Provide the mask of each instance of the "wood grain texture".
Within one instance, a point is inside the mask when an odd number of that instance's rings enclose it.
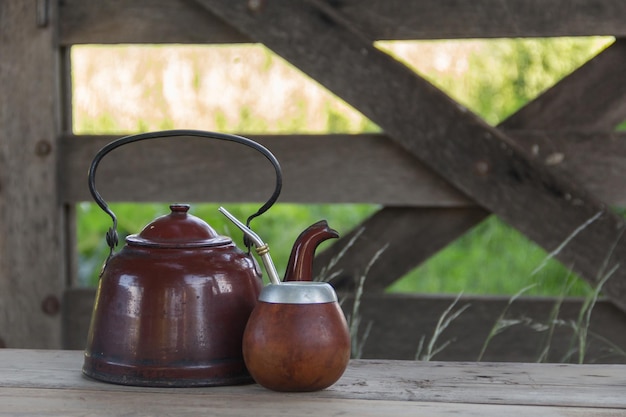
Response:
[[[75,417],[87,415],[91,417],[121,415],[132,417],[157,415],[167,417],[199,416],[242,417],[272,417],[283,414],[295,417],[317,415],[355,415],[367,417],[382,416],[434,415],[440,416],[497,417],[508,415],[547,417],[614,417],[622,414],[622,410],[612,407],[598,408],[563,406],[536,406],[489,404],[470,404],[454,402],[439,402],[425,401],[402,402],[385,400],[322,398],[308,394],[279,399],[269,392],[260,396],[250,396],[247,389],[241,389],[235,394],[219,394],[215,392],[190,394],[159,393],[97,392],[90,390],[74,390],[70,391],[55,389],[46,390],[17,388],[5,389],[0,388],[0,399],[4,405],[0,415],[12,416],[25,414],[43,416]]]
[[[61,3],[60,8],[59,40],[62,45],[86,44],[147,43],[151,44],[168,43],[228,43],[249,42],[249,38],[245,37],[231,27],[200,8],[192,2],[184,0],[110,0],[94,2],[86,2],[79,0],[66,0]]]
[[[482,360],[497,362],[536,362],[547,347],[545,362],[578,362],[577,347],[574,330],[583,306],[583,299],[566,299],[561,302],[556,298],[521,297],[509,306],[510,297],[502,296],[471,296],[467,295],[458,300],[455,310],[464,306],[470,305],[448,328],[437,341],[436,347],[450,341],[450,345],[433,358],[442,361],[477,361],[485,342],[500,316],[511,324],[491,340],[487,346]],[[370,326],[370,335],[364,340],[363,357],[373,359],[395,359],[414,360],[422,336],[428,344],[440,317],[453,302],[456,297],[446,295],[434,296],[410,294],[367,294],[362,297],[358,312],[361,322],[358,339],[363,342],[363,332]],[[594,307],[589,328],[588,344],[584,359],[586,363],[626,363],[626,357],[619,350],[626,351],[626,320],[621,312],[607,300],[599,300]],[[74,288],[67,290],[64,299],[64,349],[84,349],[91,313],[95,297],[95,288]],[[346,317],[353,314],[354,291],[338,293]],[[554,308],[558,306],[558,314],[553,313]],[[551,337],[550,327],[553,322],[554,326]]]
[[[622,158],[626,157],[626,133],[612,133],[608,130],[602,131],[588,132],[584,127],[579,130],[569,130],[555,131],[538,129],[534,130],[506,131],[521,147],[527,151],[531,158],[549,168],[557,170],[575,178],[599,199],[609,205],[621,207],[626,207],[626,195],[622,196],[620,190],[625,187],[620,184],[626,176],[626,161]],[[555,123],[559,123],[560,118],[555,118]]]
[[[503,296],[481,296],[463,295],[452,310],[465,309],[436,340],[435,348],[448,344],[442,351],[434,356],[433,360],[450,361],[477,361],[485,344],[489,339],[481,360],[496,362],[526,362],[577,363],[579,350],[576,328],[583,305],[583,299],[571,298],[560,300],[549,297],[519,297],[509,305],[511,298]],[[444,295],[389,294],[372,294],[362,297],[358,312],[361,321],[359,338],[371,323],[370,331],[363,348],[363,358],[414,359],[421,339],[424,338],[424,347],[421,353],[425,353],[440,318],[454,302],[455,296]],[[626,321],[621,311],[606,300],[600,300],[594,307],[587,338],[587,346],[583,357],[585,363],[626,363],[626,331]],[[352,312],[353,293],[349,293],[343,307],[348,315]],[[490,334],[501,316],[503,328],[490,340]]]
[[[544,0],[486,0],[469,2],[450,0],[433,0],[410,2],[399,0],[374,0],[367,2],[359,0],[344,0],[335,2],[327,1],[331,4],[364,32],[373,34],[373,39],[430,39],[559,36],[575,36],[596,34],[619,35],[624,28],[622,19],[626,13],[626,5],[619,1],[587,0]]]
[[[416,362],[412,361],[352,361],[342,378],[333,386],[325,390],[311,393],[278,394],[255,385],[186,389],[140,388],[101,383],[81,377],[82,351],[52,351],[2,350],[0,354],[0,397],[3,405],[0,415],[76,416],[81,415],[150,415],[183,416],[200,414],[211,416],[271,416],[286,413],[293,416],[346,414],[370,416],[379,415],[451,415],[474,416],[524,415],[535,416],[607,416],[622,415],[626,404],[622,394],[624,365],[572,365]]]
[[[96,289],[91,287],[72,287],[65,290],[62,300],[62,349],[85,349],[87,344],[87,338],[96,295]]]
[[[50,21],[46,27],[38,27],[36,23],[36,2],[25,2],[18,0],[7,0],[0,5],[0,39],[2,59],[0,66],[0,168],[0,334],[1,344],[8,347],[60,347],[60,325],[59,302],[64,286],[64,269],[62,211],[56,194],[57,138],[59,129],[58,52],[53,46],[56,12],[53,7],[50,11]]]
[[[554,251],[557,258],[594,284],[626,254],[626,241],[621,240],[625,222],[571,177],[548,169],[532,160],[507,136],[486,124],[406,67],[380,51],[344,16],[319,1],[296,6],[289,2],[274,2],[267,4],[260,13],[251,14],[243,1],[225,4],[212,0],[196,0],[201,4],[272,49],[348,102],[384,129],[395,141],[479,204],[493,212],[549,251]],[[604,291],[615,304],[626,311],[626,270],[617,269],[604,286]],[[344,82],[348,70],[351,83]]]
[[[573,36],[595,35],[626,36],[626,5],[620,0],[476,0],[469,2],[430,0],[415,2],[400,0],[343,0],[332,4],[374,40],[470,38]],[[66,0],[61,3],[60,42],[65,45],[87,43],[225,43],[250,42],[250,38],[236,31],[218,18],[198,8],[191,0],[102,0],[94,3],[77,0]]]
[[[268,147],[281,163],[284,179],[280,202],[317,203],[351,203],[362,202],[398,205],[431,205],[454,206],[472,204],[467,199],[434,175],[398,146],[379,135],[318,135],[268,136],[250,135],[249,137]],[[271,194],[274,175],[271,166],[263,156],[247,148],[228,143],[192,138],[175,138],[134,144],[119,148],[104,159],[97,175],[97,187],[105,199],[112,201],[209,201],[219,202],[240,201],[264,201]],[[91,201],[87,187],[86,173],[93,157],[99,149],[114,138],[107,137],[64,137],[61,142],[62,158],[60,178],[63,202]]]
[[[280,160],[286,181],[279,201],[307,203],[318,202],[341,203],[365,202],[393,206],[464,207],[475,205],[413,156],[409,155],[385,135],[364,134],[360,135],[246,135],[268,147]],[[266,197],[264,189],[272,177],[271,168],[265,159],[244,148],[190,138],[181,138],[127,146],[115,151],[105,158],[99,171],[97,185],[106,199],[113,201],[258,201]],[[622,183],[626,173],[626,133],[531,130],[507,131],[533,159],[549,168],[558,167],[577,177],[594,195],[611,205],[626,206],[626,191]],[[87,185],[86,174],[89,164],[99,149],[118,137],[110,136],[62,136],[60,144],[60,198],[67,203],[91,200]],[[257,176],[245,175],[245,171],[260,172]],[[204,181],[197,178],[220,178],[215,181]]]

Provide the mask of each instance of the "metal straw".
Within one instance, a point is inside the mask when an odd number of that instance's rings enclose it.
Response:
[[[281,282],[276,269],[269,252],[269,246],[263,242],[257,234],[236,218],[223,207],[219,207],[219,211],[223,214],[239,228],[252,241],[255,246],[256,251],[261,258],[264,265],[268,273],[269,279],[272,284],[280,284]]]

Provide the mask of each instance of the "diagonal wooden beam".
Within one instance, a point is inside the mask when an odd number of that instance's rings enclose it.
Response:
[[[405,66],[375,48],[372,42],[326,4],[314,1],[301,2],[279,1],[252,3],[240,0],[225,3],[217,0],[197,0],[217,15],[254,39],[262,42],[344,99],[382,127],[395,141],[482,206],[496,214],[548,250],[592,283],[598,282],[609,258],[611,268],[616,259],[626,258],[626,242],[621,239],[625,222],[566,174],[550,169],[531,159],[514,141],[497,129],[490,127]],[[617,268],[604,287],[605,294],[622,309],[626,311],[626,268]]]
[[[380,292],[410,271],[420,262],[430,257],[489,215],[489,212],[479,206],[450,208],[442,207],[433,208],[423,207],[385,207],[374,214],[346,235],[330,249],[321,253],[315,258],[316,276],[320,274],[324,267],[330,264],[342,249],[358,235],[353,246],[344,251],[341,258],[334,268],[328,271],[328,276],[333,275],[332,283],[335,288],[345,290],[353,288],[365,271],[369,260],[376,256],[376,260],[369,269],[363,285],[366,292]]]
[[[626,118],[626,89],[621,86],[626,67],[626,39],[618,39],[615,43],[542,94],[498,126],[504,129],[556,129],[571,130],[574,126],[580,130],[597,129],[607,131]],[[369,273],[365,286],[366,291],[381,291],[466,232],[490,214],[487,210],[476,208],[466,210],[445,208],[433,210],[418,207],[404,213],[405,226],[387,230],[384,235],[390,245]],[[366,244],[358,246],[358,251],[347,252],[337,266],[342,272],[337,278],[335,285],[350,285],[355,271],[363,267],[362,257],[372,257],[378,250]],[[394,216],[397,208],[385,207],[357,228],[363,228],[359,243],[378,240],[382,230]],[[531,143],[526,135],[510,137],[531,154],[545,161],[548,157],[544,149],[550,143],[535,136]],[[346,236],[333,247],[317,256],[315,261],[317,270],[328,264],[353,236],[353,232]],[[416,232],[428,227],[426,236],[437,236],[433,241],[429,238],[426,242],[417,239]],[[575,167],[569,164],[569,171],[574,173]],[[406,248],[412,248],[412,252],[407,257]],[[605,145],[610,146],[612,141],[601,141]],[[535,152],[531,149],[533,144],[537,146]],[[612,85],[616,85],[614,89],[608,89]],[[450,223],[452,216],[456,220]]]

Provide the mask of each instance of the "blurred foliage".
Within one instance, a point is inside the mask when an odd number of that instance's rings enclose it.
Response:
[[[612,40],[604,38],[492,40],[486,41],[382,42],[377,45],[406,64],[490,123],[497,124],[605,47]],[[512,295],[532,283],[538,284],[526,294],[545,295],[561,294],[571,273],[556,261],[550,261],[537,272],[533,272],[546,256],[546,252],[495,217],[493,215],[390,287],[389,291]],[[150,113],[130,122],[138,131],[189,127],[242,133],[255,131],[292,132],[341,132],[378,131],[377,126],[331,95],[312,94],[306,81],[286,94],[293,100],[277,119],[259,113],[267,108],[267,104],[239,103],[237,113],[219,107],[210,109],[211,119],[198,126],[181,125],[158,104],[160,119],[150,120]],[[284,269],[293,242],[302,229],[324,217],[341,234],[345,234],[379,208],[369,204],[315,205],[278,204],[251,225],[272,248],[272,254],[280,273]],[[93,203],[80,203],[77,208],[78,217],[79,275],[83,285],[93,285],[107,252],[104,236],[109,225],[109,218]],[[167,204],[120,204],[110,204],[118,217],[121,237],[138,231],[156,217],[168,213]],[[115,108],[103,106],[101,111],[75,109],[75,131],[82,133],[108,133],[129,130],[122,117],[114,116]],[[219,233],[230,235],[239,243],[242,236],[217,210],[218,204],[193,204],[191,212],[211,224]],[[266,50],[258,54],[258,64],[253,70],[261,74],[267,85],[272,83],[272,72],[280,71],[279,78],[304,77]],[[200,94],[208,75],[202,72],[202,60],[191,66],[194,72],[189,78],[192,92]],[[244,219],[257,209],[257,204],[223,204],[237,217]],[[588,284],[579,279],[566,295],[583,295],[589,292]],[[248,52],[238,51],[237,65],[247,61]],[[443,58],[435,53],[450,46],[456,48]],[[245,83],[253,83],[253,75],[248,74]],[[164,90],[163,81],[155,84]]]

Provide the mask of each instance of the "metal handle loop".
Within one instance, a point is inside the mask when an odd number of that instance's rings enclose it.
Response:
[[[89,191],[99,207],[111,217],[113,224],[106,234],[107,243],[111,251],[109,257],[113,252],[114,247],[118,244],[117,219],[113,212],[96,189],[95,184],[96,170],[103,157],[113,150],[129,143],[136,142],[144,140],[177,136],[188,136],[209,138],[240,143],[256,150],[262,154],[271,162],[274,167],[276,175],[276,182],[274,191],[270,198],[255,213],[248,217],[246,225],[249,226],[252,219],[264,213],[275,203],[278,198],[282,188],[282,173],[279,162],[273,154],[266,148],[260,144],[246,137],[235,135],[208,131],[179,129],[136,134],[123,137],[116,140],[103,147],[95,156],[90,166],[88,178]],[[246,241],[246,245],[249,249],[249,242]]]

